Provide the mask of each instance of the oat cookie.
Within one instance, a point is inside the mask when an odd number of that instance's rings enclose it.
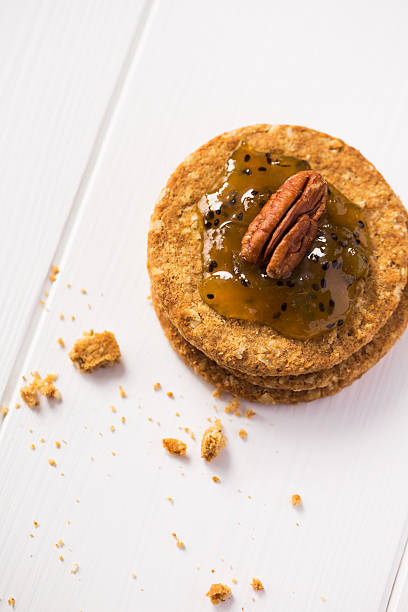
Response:
[[[380,174],[358,151],[336,138],[304,127],[257,125],[247,127],[220,135],[193,153],[176,169],[162,193],[152,217],[148,246],[148,266],[153,288],[170,322],[186,340],[219,366],[253,376],[294,376],[326,370],[341,362],[370,342],[398,306],[407,279],[408,245],[405,208]],[[363,208],[372,243],[369,272],[360,295],[344,325],[320,336],[304,341],[285,338],[268,326],[253,322],[222,317],[201,299],[198,289],[202,273],[201,238],[196,205],[203,194],[209,191],[222,172],[225,160],[243,139],[260,151],[271,151],[304,159],[351,200]],[[306,386],[310,396],[329,391],[328,387],[320,386],[320,391],[313,391]],[[223,377],[230,375],[223,369]],[[241,385],[235,377],[234,384]]]

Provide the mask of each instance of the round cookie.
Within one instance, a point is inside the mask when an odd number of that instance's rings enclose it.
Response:
[[[178,353],[185,363],[208,382],[224,390],[248,400],[268,404],[296,404],[302,402],[310,401],[332,395],[351,384],[377,363],[400,337],[408,324],[408,291],[405,291],[400,305],[380,331],[375,340],[370,343],[370,348],[364,347],[359,351],[360,359],[356,359],[356,367],[350,372],[350,376],[344,379],[338,378],[327,386],[298,391],[287,389],[272,389],[251,382],[236,376],[207,357],[200,351],[186,341],[172,324],[166,314],[156,295],[152,291],[152,299],[155,310],[166,336],[174,350]]]
[[[148,245],[148,264],[152,285],[171,322],[188,341],[221,366],[262,377],[304,374],[328,369],[344,360],[370,341],[396,308],[407,279],[408,245],[405,208],[377,170],[357,151],[340,140],[319,132],[301,127],[258,125],[244,128],[218,136],[188,157],[173,173],[156,206],[152,219]],[[202,195],[211,189],[217,177],[223,172],[224,162],[243,139],[256,149],[290,155],[308,160],[311,166],[342,191],[349,199],[363,207],[372,243],[370,267],[363,291],[344,325],[318,337],[303,341],[286,338],[267,326],[248,321],[224,318],[202,301],[198,289],[202,274],[201,241],[196,204]]]

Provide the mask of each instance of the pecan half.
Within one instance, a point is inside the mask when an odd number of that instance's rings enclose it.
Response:
[[[317,233],[319,219],[325,211],[327,199],[327,184],[323,177],[317,171],[307,170],[298,173],[288,178],[270,198],[249,226],[242,240],[241,247],[241,257],[245,262],[253,264],[265,264],[267,275],[274,279],[287,278],[303,258],[307,250]]]

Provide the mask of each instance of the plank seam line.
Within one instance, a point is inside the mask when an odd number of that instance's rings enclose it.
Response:
[[[151,19],[157,0],[145,0],[127,51],[104,112],[72,202],[71,207],[64,224],[53,256],[49,264],[37,298],[34,302],[28,322],[14,362],[1,396],[0,403],[9,404],[9,400],[16,389],[19,374],[36,336],[37,331],[48,312],[44,309],[39,307],[40,299],[47,287],[48,271],[53,263],[58,261],[61,266],[67,253],[86,202],[86,196],[90,187],[103,151],[104,145],[107,140],[133,67],[137,61],[147,27]],[[10,422],[11,413],[7,419],[3,419],[0,428],[0,434],[4,434],[7,422]]]
[[[408,523],[406,519],[404,532],[402,538],[403,542],[404,542],[397,567],[395,572],[385,610],[384,612],[392,612],[392,610],[399,612],[400,605],[400,601],[397,600],[398,594],[398,590],[394,587],[396,587],[400,579],[404,580],[404,576],[400,578],[400,574],[404,561],[408,554],[408,538],[407,527]],[[405,581],[406,583],[407,577],[405,574]]]

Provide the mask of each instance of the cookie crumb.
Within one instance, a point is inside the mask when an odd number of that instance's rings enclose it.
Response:
[[[187,445],[183,442],[177,439],[171,438],[167,438],[162,440],[163,446],[169,453],[173,455],[182,456],[186,454]]]
[[[291,502],[293,506],[298,506],[302,504],[302,500],[300,495],[298,494],[293,494],[291,498]]]
[[[120,384],[119,386],[119,390],[121,398],[126,398],[126,393],[122,386]]]
[[[61,538],[56,544],[56,547],[59,548],[63,547],[64,545],[64,543]]]
[[[247,434],[248,435],[246,430],[242,429],[239,430],[239,435],[243,440],[247,438]]]
[[[71,574],[75,574],[79,571],[79,567],[78,563],[74,563],[72,568],[71,570]]]
[[[55,467],[56,467],[56,463],[54,459],[48,459],[48,462],[50,466]]]
[[[252,583],[251,584],[252,588],[256,591],[263,591],[264,589],[264,587],[260,579],[258,578],[253,577]]]
[[[33,523],[34,527],[37,528],[39,527],[39,523],[38,522],[34,520]]]
[[[157,382],[153,385],[153,389],[156,391],[160,390],[161,388],[161,384],[158,382]]]
[[[251,409],[247,409],[245,412],[245,416],[248,420],[249,419],[256,415],[256,412]]]
[[[59,559],[61,562],[64,561],[64,557],[61,555],[60,554]]]
[[[212,584],[209,590],[206,595],[210,600],[213,605],[217,605],[221,602],[223,602],[231,598],[231,590],[228,586],[221,583],[215,583],[217,584]]]
[[[222,432],[222,425],[220,420],[216,418],[215,424],[207,429],[204,433],[201,444],[201,456],[208,462],[212,461],[226,445],[226,440]]]
[[[115,432],[115,426],[113,425],[110,426],[110,431],[113,432]]]
[[[103,333],[95,333],[91,329],[89,333],[84,332],[84,337],[77,340],[69,354],[70,359],[79,370],[83,372],[91,372],[97,368],[111,366],[120,361],[121,354],[119,346],[113,333],[105,330]]]
[[[36,449],[35,443],[34,445],[32,442],[31,447],[31,449],[34,450]]]
[[[175,539],[177,544],[177,547],[180,549],[184,549],[185,547],[184,543],[178,538],[175,532],[173,532],[172,535]]]
[[[126,421],[125,416],[122,416],[121,421],[124,425]]]
[[[14,597],[10,597],[8,600],[8,605],[14,608],[15,606],[15,599]]]
[[[81,289],[81,293],[85,295],[86,293],[87,295],[87,293],[86,289]]]
[[[43,380],[37,371],[30,373],[33,378],[32,382],[20,388],[20,393],[21,397],[28,407],[33,408],[39,404],[38,392],[42,395],[49,398],[60,400],[61,398],[61,394],[54,384],[54,383],[57,378],[57,374],[47,374]]]
[[[54,265],[53,267],[52,265],[50,276],[49,274],[49,279],[51,282],[55,282],[56,280],[57,275],[59,274],[59,270],[58,266]]]
[[[2,415],[3,419],[5,418],[9,411],[9,408],[3,404],[2,404],[0,408],[0,414]]]
[[[169,497],[167,498],[169,502],[173,504],[174,503],[174,499],[171,497]]]
[[[116,408],[114,405],[111,405],[111,411],[114,413],[116,413],[117,409]]]
[[[55,442],[56,448],[61,448],[61,443],[58,441]]]
[[[232,581],[233,584],[237,584],[237,582],[238,582],[236,578],[233,578]]]
[[[137,576],[136,575],[133,571],[131,574],[131,578],[134,579],[136,579]]]
[[[217,483],[220,482],[220,478],[219,477],[214,475],[213,477],[212,475],[212,478],[213,482]]]
[[[239,411],[240,406],[240,402],[238,398],[234,397],[229,404],[226,405],[224,411],[228,414],[232,414],[232,413],[236,416],[241,416],[240,409]]]
[[[65,346],[62,337],[59,337],[57,341],[60,346],[63,347]]]
[[[168,393],[167,391],[167,396],[172,399],[174,399],[174,393],[170,391]]]
[[[222,389],[219,387],[217,387],[214,391],[212,395],[215,398],[220,398],[222,394]]]

